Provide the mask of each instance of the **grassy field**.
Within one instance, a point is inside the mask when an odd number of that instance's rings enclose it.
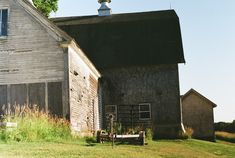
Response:
[[[64,142],[48,142],[18,143],[0,143],[0,158],[67,158],[65,157],[72,158],[156,158],[160,157],[173,158],[207,158],[226,157],[235,158],[235,144],[219,141],[215,143],[196,140],[190,139],[192,140],[169,140],[153,141],[144,147],[135,145],[116,145],[113,150],[109,143],[103,144],[89,144],[84,141]]]
[[[218,139],[227,141],[235,143],[235,133],[231,133],[219,131],[218,131],[216,132],[215,133],[217,139]]]

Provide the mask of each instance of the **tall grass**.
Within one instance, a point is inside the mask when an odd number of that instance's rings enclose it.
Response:
[[[42,141],[40,140],[49,141],[55,141],[72,138],[70,129],[69,122],[63,119],[50,116],[49,114],[39,110],[40,109],[36,106],[31,107],[24,105],[26,106],[15,106],[13,112],[7,112],[7,113],[4,117],[4,121],[7,122],[16,122],[18,127],[14,128],[1,128],[0,131],[0,140],[5,141]]]
[[[216,133],[215,131],[216,139],[227,141],[230,142],[235,143],[235,133],[231,133],[218,131]]]

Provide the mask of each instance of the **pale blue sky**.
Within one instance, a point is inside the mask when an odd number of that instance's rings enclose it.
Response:
[[[217,104],[218,106],[214,111],[215,117],[215,121],[231,121],[235,119],[235,68],[235,0],[196,0],[192,1],[186,0],[112,0],[110,6],[114,14],[121,13],[151,11],[170,9],[170,5],[176,11],[180,19],[186,64],[180,64],[180,89],[182,95],[191,88],[193,88]],[[56,17],[67,16],[73,16],[92,15],[97,14],[97,10],[100,6],[97,2],[97,0],[59,0],[59,9],[57,13],[51,15]]]

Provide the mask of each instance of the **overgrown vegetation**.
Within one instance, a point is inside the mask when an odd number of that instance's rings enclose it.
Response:
[[[219,122],[214,124],[215,127],[215,131],[223,131],[233,133],[235,133],[235,120],[232,120],[234,121],[230,123],[224,122]]]
[[[231,133],[218,131],[216,133],[215,131],[216,139],[223,140],[230,142],[235,143],[235,133]]]
[[[152,129],[148,128],[145,129],[146,139],[148,140],[152,140],[153,138],[153,133]]]
[[[181,131],[179,134],[179,138],[184,139],[189,139],[193,138],[193,134],[194,132],[192,128],[190,127],[185,127],[185,132]]]
[[[71,133],[69,124],[66,120],[59,118],[52,117],[48,114],[38,109],[36,105],[30,108],[29,106],[15,106],[13,112],[7,112],[7,116],[6,114],[2,122],[13,122],[17,123],[17,127],[15,128],[1,128],[0,131],[0,140],[7,142],[12,141],[50,141],[65,140],[71,138]]]

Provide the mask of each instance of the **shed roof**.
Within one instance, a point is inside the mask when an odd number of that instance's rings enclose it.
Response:
[[[136,13],[116,14],[104,17],[94,16],[70,17],[54,18],[51,20],[55,23],[77,41],[80,46],[95,65],[99,69],[110,67],[130,66],[137,65],[175,64],[185,62],[184,58],[182,41],[180,28],[179,19],[174,10],[166,10],[164,11],[160,11]]]
[[[200,98],[210,103],[213,107],[213,108],[218,106],[217,105],[207,98],[195,90],[193,89],[191,89],[183,95],[181,97],[182,101],[188,96],[193,93],[199,97]]]

